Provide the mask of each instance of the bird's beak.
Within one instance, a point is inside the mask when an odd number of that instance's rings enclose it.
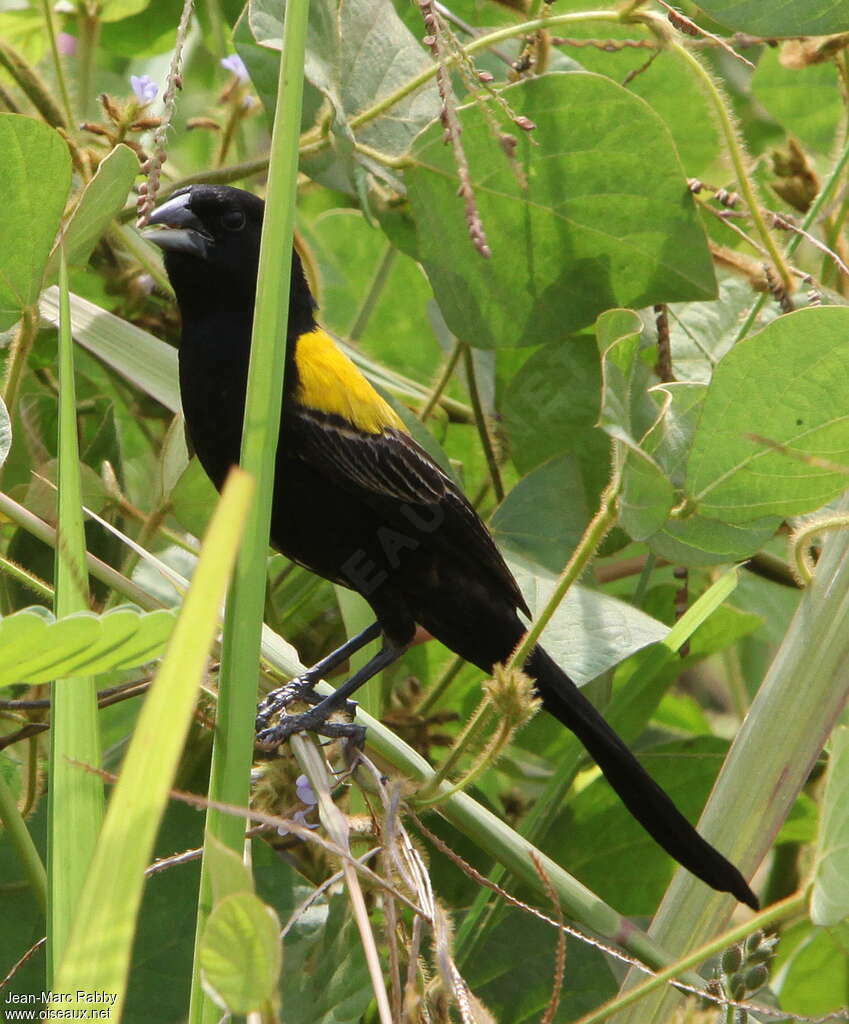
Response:
[[[205,258],[213,239],[206,231],[202,222],[189,207],[191,194],[187,192],[169,199],[155,210],[148,222],[151,227],[145,228],[142,234],[144,238],[167,251],[186,253]]]

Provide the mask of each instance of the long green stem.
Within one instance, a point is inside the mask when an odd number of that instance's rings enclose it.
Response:
[[[788,257],[792,256],[804,237],[803,233],[809,231],[821,213],[824,207],[830,200],[837,186],[843,181],[844,173],[849,163],[849,135],[848,133],[843,148],[822,188],[807,212],[798,233],[793,233],[787,244],[786,253]],[[762,293],[754,303],[748,315],[738,331],[735,340],[735,344],[747,336],[766,301],[766,295]]]
[[[590,21],[619,22],[621,18],[619,12],[611,10],[572,12],[533,19],[519,24],[507,26],[478,37],[461,48],[461,52],[470,56],[505,40],[530,33],[543,28],[551,28],[562,25]],[[381,115],[434,78],[438,71],[438,64],[433,64],[399,88],[351,119],[348,127],[353,130]],[[301,152],[306,154],[322,149],[330,143],[323,130],[319,130],[304,138]],[[446,64],[453,65],[458,58],[452,55]]]
[[[53,127],[67,127],[63,114],[53,99],[49,89],[38,73],[21,55],[5,42],[0,39],[0,67],[8,73],[36,108],[46,123]]]
[[[24,820],[4,777],[0,773],[0,819],[24,869],[31,891],[42,912],[46,914],[47,902],[47,882],[46,871]]]
[[[362,337],[379,298],[386,284],[393,265],[399,252],[387,241],[360,307],[348,332],[348,337],[351,342],[356,342]]]
[[[269,156],[265,156],[232,165],[207,170],[181,178],[160,189],[157,201],[162,202],[176,191],[193,184],[229,184],[264,173],[268,170]],[[132,204],[122,209],[117,218],[119,222],[124,223],[134,219],[137,215],[136,205]]]
[[[744,923],[726,931],[640,984],[613,999],[580,1018],[575,1024],[597,1024],[608,1019],[615,1013],[625,1009],[660,987],[667,985],[683,972],[702,963],[715,956],[759,929],[764,929],[782,920],[795,916],[805,910],[806,892],[799,892],[753,916]]]
[[[42,0],[42,7],[53,59],[54,70],[65,114],[65,118],[68,126],[74,125],[74,118],[65,73],[64,67],[58,47],[54,12],[49,0]]]
[[[795,288],[795,282],[784,256],[773,235],[767,226],[756,190],[746,166],[746,159],[730,109],[713,78],[702,63],[689,48],[672,39],[668,41],[669,48],[690,65],[699,78],[713,105],[735,173],[738,187],[746,203],[757,233],[769,255],[780,277],[783,288],[789,295]]]
[[[473,352],[468,344],[462,342],[462,352],[470,399],[479,436],[485,455],[494,493],[497,501],[501,502],[505,494],[499,466],[480,396],[476,375]]]
[[[257,492],[246,523],[243,544],[228,597],[223,637],[216,738],[213,750],[209,792],[211,800],[244,806],[248,804],[254,733],[255,707],[276,450],[282,405],[298,163],[298,149],[309,0],[289,0],[286,6],[269,169],[268,195],[263,226],[240,463],[256,480]],[[206,856],[202,868],[190,1015],[191,1024],[208,1024],[219,1019],[220,1011],[202,988],[197,952],[211,908],[212,889]],[[210,809],[207,815],[206,834],[241,854],[244,840],[245,821]]]
[[[31,349],[38,332],[38,313],[36,309],[25,309],[23,313],[10,349],[3,391],[3,398],[10,418],[14,423],[14,419],[21,382]]]
[[[51,986],[66,950],[73,921],[94,852],[104,813],[103,781],[96,773],[80,771],[80,763],[99,768],[101,755],[96,688],[92,676],[58,680],[53,689],[51,714],[48,807],[48,982]],[[89,595],[83,515],[69,294],[64,249],[60,249],[59,400],[58,540],[55,552],[55,615],[57,619],[88,609]]]
[[[455,340],[454,346],[420,412],[419,416],[422,423],[426,422],[439,402],[456,368],[463,351],[463,347],[461,341]]]
[[[86,571],[93,577],[114,590],[124,595],[127,599],[145,610],[161,608],[162,604],[137,584],[123,576],[112,567],[88,552],[86,558]],[[0,491],[0,512],[16,525],[54,549],[57,545],[57,533],[55,529],[4,493]]]
[[[130,253],[153,279],[158,287],[167,295],[173,294],[173,288],[152,245],[148,242],[132,227],[118,224],[112,227],[109,232],[109,237],[116,245]]]
[[[100,20],[97,6],[85,0],[81,0],[78,9],[79,40],[78,47],[78,109],[80,118],[84,119],[88,117],[91,100],[92,85],[97,57],[97,50],[100,31]]]
[[[539,640],[542,633],[562,601],[571,585],[579,578],[602,541],[618,520],[618,503],[619,481],[614,479],[603,492],[599,509],[589,524],[573,554],[563,571],[545,608],[536,615],[533,623],[511,656],[507,667],[522,665]]]

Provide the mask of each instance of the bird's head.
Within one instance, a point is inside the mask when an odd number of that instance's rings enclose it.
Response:
[[[178,190],[153,212],[143,236],[164,250],[165,266],[184,316],[190,305],[201,304],[211,314],[226,308],[252,313],[258,272],[264,202],[252,193],[229,186],[197,184]],[[309,315],[314,307],[297,253],[293,252],[291,306],[302,306]]]

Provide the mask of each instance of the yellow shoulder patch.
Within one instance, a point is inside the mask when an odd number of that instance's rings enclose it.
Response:
[[[305,406],[321,412],[338,415],[362,431],[377,434],[389,427],[406,431],[404,424],[389,404],[380,396],[355,365],[337,346],[326,332],[319,328],[298,337],[295,350],[295,360],[299,379],[298,400]]]

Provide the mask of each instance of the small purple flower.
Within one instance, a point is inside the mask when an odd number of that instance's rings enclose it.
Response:
[[[309,813],[305,810],[301,810],[294,813],[291,820],[295,823],[312,830],[319,828],[318,824],[309,825],[306,821],[306,814]],[[285,825],[280,825],[277,830],[279,835],[284,836],[289,834],[291,832]]]
[[[139,102],[143,104],[148,104],[155,98],[158,92],[158,87],[148,75],[136,76],[134,75],[129,78],[132,90]]]
[[[303,774],[298,776],[295,782],[297,796],[305,805],[312,806],[318,802],[310,783],[307,777]]]
[[[249,77],[247,69],[241,57],[237,54],[232,54],[220,60],[220,64],[229,71],[241,82],[246,82]]]
[[[63,56],[75,56],[77,51],[77,39],[73,35],[63,32],[59,32],[57,39],[57,46],[59,53]]]

